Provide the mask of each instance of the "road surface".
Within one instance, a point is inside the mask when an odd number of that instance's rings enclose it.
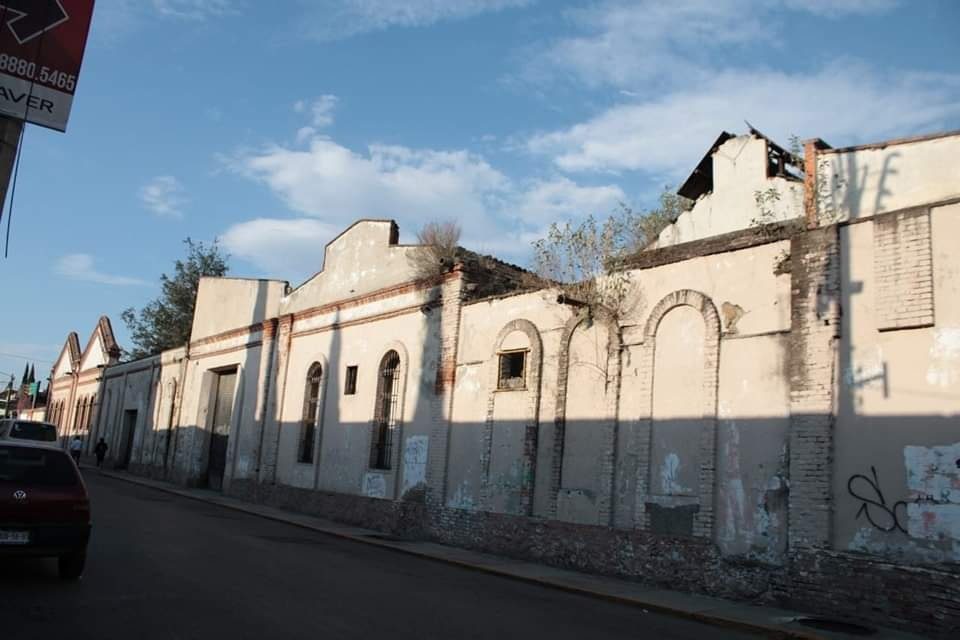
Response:
[[[80,583],[59,582],[54,560],[4,560],[0,565],[0,637],[20,640],[35,639],[247,639],[302,638],[319,639],[548,638],[552,640],[646,639],[696,639],[756,637],[617,604],[502,578],[340,539],[98,475],[97,471],[86,471],[92,501],[94,525],[86,572]]]

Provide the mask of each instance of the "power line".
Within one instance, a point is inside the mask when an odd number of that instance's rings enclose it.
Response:
[[[36,362],[48,364],[53,364],[55,361],[50,361],[40,358],[33,357],[10,353],[0,352],[0,356],[16,358],[33,362]]]

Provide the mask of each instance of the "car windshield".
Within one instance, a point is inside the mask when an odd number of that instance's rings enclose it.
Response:
[[[15,446],[0,446],[0,482],[9,482],[35,486],[75,486],[78,482],[77,472],[66,454],[58,450]]]
[[[14,438],[39,441],[54,442],[58,439],[54,425],[42,423],[17,421],[13,425],[9,433],[9,437]]]

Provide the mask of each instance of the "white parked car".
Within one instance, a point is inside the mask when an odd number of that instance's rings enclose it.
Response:
[[[57,427],[51,423],[13,419],[2,419],[0,422],[0,440],[20,440],[53,443],[57,442]]]

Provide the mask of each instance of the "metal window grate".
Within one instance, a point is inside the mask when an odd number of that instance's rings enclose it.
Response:
[[[302,463],[313,463],[316,431],[319,418],[319,407],[320,385],[322,377],[322,366],[318,363],[314,363],[308,373],[305,393],[304,408],[298,452],[298,461]]]
[[[370,467],[377,469],[391,469],[391,459],[393,433],[398,423],[398,410],[400,379],[400,358],[396,351],[389,351],[382,360],[379,371],[376,404],[371,444]]]

